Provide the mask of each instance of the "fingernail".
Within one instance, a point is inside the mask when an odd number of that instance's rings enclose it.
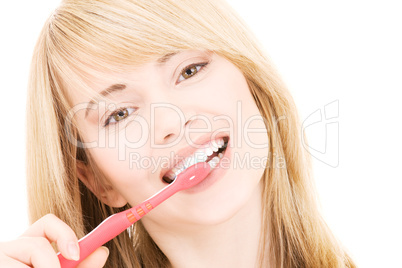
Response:
[[[78,261],[80,259],[79,248],[77,243],[75,242],[69,242],[67,247],[69,255],[72,260]]]
[[[109,249],[107,247],[103,246],[101,248],[105,250],[107,254],[108,256],[109,254]]]

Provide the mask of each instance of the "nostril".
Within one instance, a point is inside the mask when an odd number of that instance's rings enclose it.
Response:
[[[188,120],[185,124],[184,126],[186,126],[192,122],[192,120]]]
[[[173,135],[171,132],[170,134],[166,135],[165,138],[166,139]]]

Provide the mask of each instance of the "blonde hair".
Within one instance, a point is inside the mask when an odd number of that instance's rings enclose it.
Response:
[[[91,89],[86,82],[91,77],[99,75],[105,69],[116,71],[146,62],[169,53],[190,49],[201,49],[215,52],[229,60],[242,71],[257,105],[265,121],[270,144],[267,154],[283,156],[286,168],[277,168],[276,158],[270,157],[263,175],[263,229],[260,246],[261,251],[260,266],[265,268],[267,259],[272,267],[355,267],[354,263],[340,244],[334,237],[321,217],[317,205],[316,196],[312,179],[310,158],[301,145],[300,122],[295,104],[286,87],[268,58],[244,23],[224,1],[210,0],[145,0],[65,0],[46,22],[36,46],[32,63],[27,108],[27,171],[30,219],[32,223],[47,213],[53,213],[67,223],[81,237],[109,215],[128,207],[116,209],[102,204],[76,177],[76,160],[81,161],[93,168],[102,184],[102,176],[88,152],[72,143],[71,138],[80,141],[80,133],[73,121],[66,120],[72,106],[65,87],[80,88],[90,96]],[[129,232],[124,232],[108,244],[110,255],[106,267],[169,267],[169,261],[150,237],[139,221]]]

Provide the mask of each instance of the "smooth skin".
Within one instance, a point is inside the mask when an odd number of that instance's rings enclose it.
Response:
[[[247,121],[253,118],[262,119],[246,80],[240,70],[228,60],[217,54],[205,51],[191,50],[177,53],[162,63],[156,60],[133,68],[124,73],[105,73],[101,78],[91,80],[89,85],[99,92],[115,84],[127,85],[124,89],[109,96],[110,100],[90,109],[87,118],[83,108],[77,115],[77,122],[84,141],[89,143],[100,140],[110,141],[119,140],[118,145],[127,145],[155,132],[154,142],[163,148],[155,148],[150,139],[140,148],[114,146],[109,144],[88,149],[100,170],[108,179],[107,184],[97,188],[96,177],[89,167],[77,162],[77,177],[104,203],[112,207],[121,207],[128,203],[133,207],[168,185],[159,176],[162,166],[157,164],[158,171],[138,165],[130,167],[130,153],[136,153],[150,159],[164,159],[184,148],[189,148],[202,134],[212,140],[214,133],[223,133],[228,135],[232,144],[229,164],[226,173],[212,184],[197,192],[176,194],[142,219],[143,224],[155,242],[166,255],[173,267],[255,267],[258,256],[258,247],[261,235],[261,179],[266,166],[258,165],[244,168],[236,164],[234,156],[247,160],[246,155],[258,160],[267,156],[267,149],[263,145],[268,144],[267,132],[250,132],[243,134]],[[52,215],[43,218],[30,227],[21,238],[11,242],[0,244],[0,267],[49,267],[60,267],[57,257],[50,243],[55,242],[63,255],[68,259],[74,259],[68,248],[69,242],[77,243],[77,237],[68,226]],[[108,254],[104,249],[98,249],[78,267],[103,267]],[[67,88],[74,105],[88,104],[89,100],[83,90]],[[174,110],[161,106],[152,116],[151,103],[171,104],[182,112],[186,120],[191,119],[191,124],[186,125]],[[149,133],[143,133],[143,129],[136,124],[136,115],[140,115],[150,127]],[[263,120],[254,120],[251,129],[264,129]],[[189,134],[188,138],[179,138],[182,128]],[[120,108],[124,108],[121,116],[110,116]],[[205,128],[206,124],[201,116],[211,124],[210,130]],[[177,139],[178,143],[168,146]]]
[[[53,242],[55,243],[63,256],[68,259],[73,260],[78,258],[79,254],[78,241],[76,235],[70,227],[53,214],[48,214],[40,219],[32,225],[17,239],[12,241],[0,243],[0,267],[15,268],[26,268],[30,267],[41,268],[60,268],[59,260],[51,244]],[[109,252],[106,247],[100,247],[83,261],[77,268],[94,268],[103,267],[107,259]]]

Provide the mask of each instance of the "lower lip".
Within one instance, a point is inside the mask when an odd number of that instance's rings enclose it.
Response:
[[[196,185],[190,188],[183,191],[183,192],[188,193],[196,193],[201,192],[207,189],[214,184],[224,176],[229,168],[227,165],[231,163],[231,162],[227,160],[231,160],[230,155],[231,148],[230,143],[230,139],[229,141],[226,148],[226,149],[222,158],[215,168],[209,173],[207,177],[199,183]],[[221,166],[221,162],[224,158],[226,162],[225,166]]]

